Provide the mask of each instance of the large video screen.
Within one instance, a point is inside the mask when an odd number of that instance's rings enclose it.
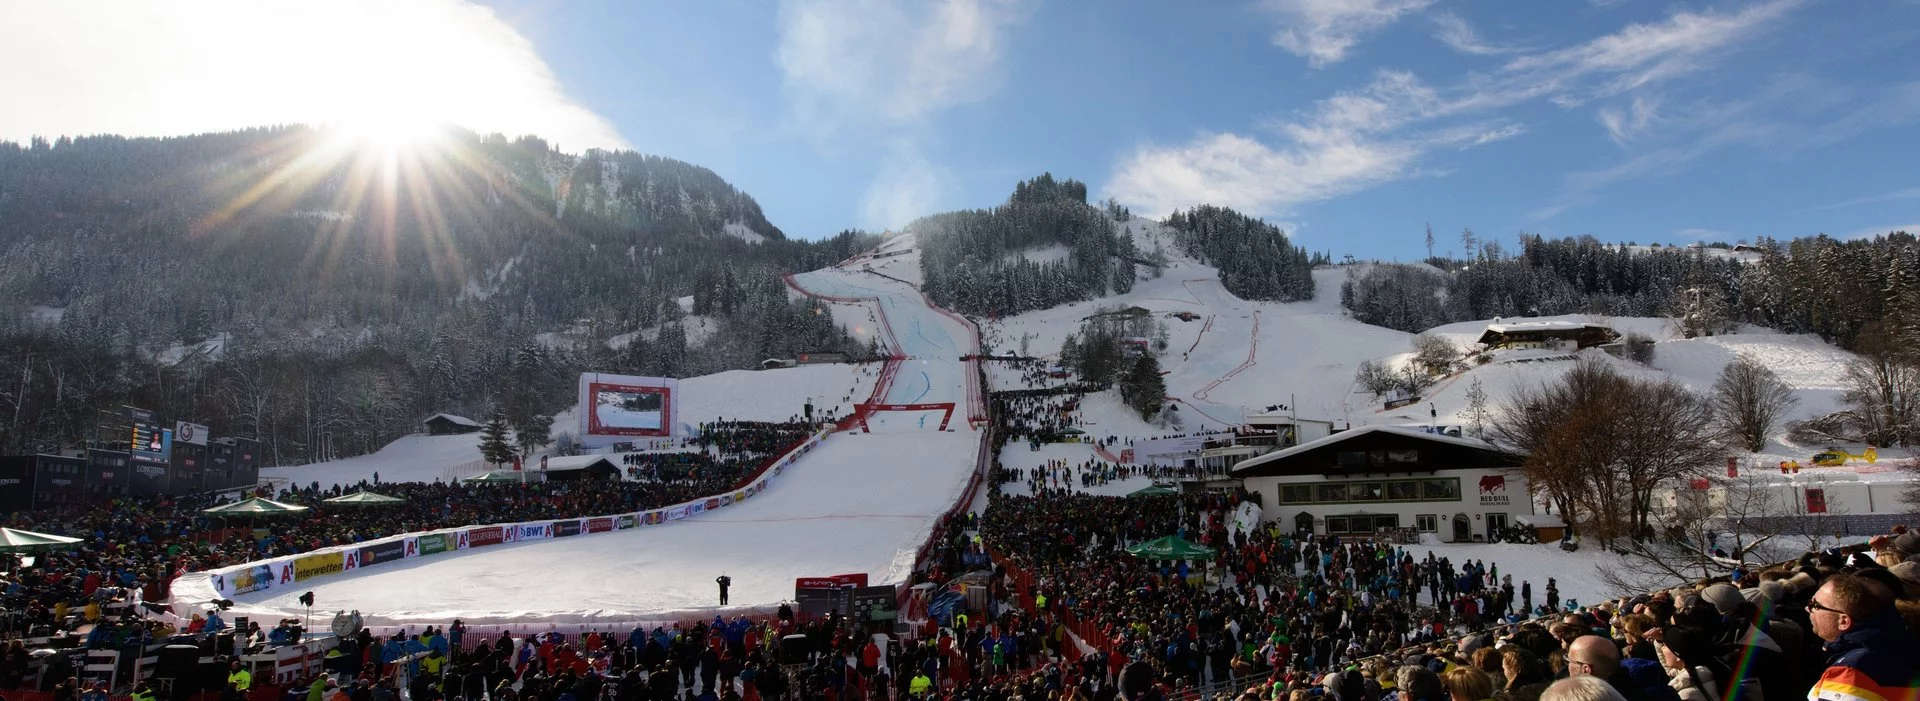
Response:
[[[640,437],[673,435],[673,394],[678,384],[674,379],[593,373],[583,373],[580,383],[581,434],[585,437]]]

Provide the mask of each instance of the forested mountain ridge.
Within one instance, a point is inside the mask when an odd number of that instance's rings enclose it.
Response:
[[[570,402],[572,374],[583,369],[685,375],[732,368],[804,350],[865,350],[804,304],[789,302],[779,274],[822,267],[872,245],[875,238],[852,231],[817,242],[789,241],[752,199],[709,170],[670,159],[627,152],[559,153],[538,139],[450,133],[434,143],[392,152],[308,127],[287,127],[164,139],[102,136],[0,147],[0,378],[0,452],[58,448],[84,439],[96,409],[129,404],[212,425],[216,434],[259,435],[272,462],[299,462],[372,450],[434,411],[484,412],[502,405],[523,425]],[[534,341],[541,333],[573,328],[603,339],[645,327],[656,331],[624,348],[553,349]],[[688,349],[679,320],[686,311],[713,318],[727,342]]]
[[[1342,303],[1358,321],[1413,332],[1455,321],[1501,317],[1591,313],[1624,316],[1665,316],[1677,320],[1686,335],[1713,335],[1745,322],[1793,333],[1813,333],[1855,351],[1920,346],[1920,243],[1911,233],[1895,231],[1882,236],[1844,240],[1821,235],[1787,240],[1761,239],[1736,255],[1723,247],[1616,247],[1588,237],[1555,239],[1522,235],[1520,251],[1510,254],[1495,244],[1485,244],[1468,260],[1432,259],[1427,265],[1375,265],[1343,284]]]
[[[954,211],[922,218],[910,225],[924,248],[920,262],[925,291],[935,302],[973,315],[1000,316],[1128,292],[1141,273],[1155,274],[1166,265],[1166,250],[1142,251],[1121,227],[1132,218],[1130,212],[1113,201],[1100,208],[1086,203],[1087,186],[1073,179],[1057,180],[1048,173],[1019,183],[1006,203],[990,209]],[[1223,207],[1202,206],[1169,217],[1174,243],[1189,255],[1219,269],[1223,286],[1245,299],[1297,301],[1313,297],[1312,265],[1325,261],[1292,244],[1279,228]],[[1024,255],[1030,250],[1047,247],[1065,248],[1064,259],[1038,262]]]

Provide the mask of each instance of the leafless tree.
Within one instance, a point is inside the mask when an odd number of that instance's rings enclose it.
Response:
[[[1438,336],[1424,333],[1415,337],[1413,341],[1415,350],[1413,362],[1432,375],[1445,375],[1453,371],[1460,361],[1462,350],[1451,342]]]
[[[1865,423],[1867,442],[1880,446],[1909,445],[1920,442],[1920,362],[1907,349],[1891,347],[1887,343],[1870,343],[1864,344],[1860,357],[1848,366],[1846,399],[1856,406],[1855,414]]]
[[[1609,548],[1621,540],[1644,540],[1652,537],[1653,494],[1658,487],[1698,475],[1722,456],[1714,434],[1711,404],[1675,383],[1641,381],[1620,374],[1603,358],[1586,358],[1557,382],[1519,393],[1493,425],[1489,437],[1528,455],[1523,465],[1530,482],[1545,492],[1571,526],[1584,513],[1586,532]]]
[[[1646,591],[1722,574],[1741,564],[1771,562],[1812,547],[1812,542],[1795,541],[1793,537],[1817,532],[1817,525],[1791,515],[1792,506],[1778,487],[1762,477],[1749,474],[1738,477],[1696,477],[1673,487],[1656,509],[1657,538],[1625,541],[1613,547],[1621,558],[1600,570],[1601,579],[1611,587],[1626,591]]]
[[[1765,448],[1766,438],[1780,418],[1797,400],[1784,382],[1770,369],[1751,359],[1743,357],[1726,364],[1714,386],[1713,403],[1720,431],[1730,441],[1753,453]]]

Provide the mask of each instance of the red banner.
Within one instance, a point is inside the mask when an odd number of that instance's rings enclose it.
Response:
[[[589,533],[609,531],[613,529],[613,518],[594,518],[588,520],[586,529]]]
[[[501,527],[483,527],[467,530],[466,535],[469,548],[500,544],[504,541]]]
[[[868,574],[864,573],[857,573],[836,575],[828,577],[805,577],[796,579],[796,589],[854,587],[868,587]]]

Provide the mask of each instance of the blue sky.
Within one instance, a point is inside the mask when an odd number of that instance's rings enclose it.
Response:
[[[928,213],[1000,203],[1016,180],[1046,171],[1087,182],[1093,194],[1153,215],[1203,202],[1227,205],[1280,224],[1313,250],[1405,260],[1423,256],[1422,229],[1431,222],[1442,254],[1458,247],[1461,228],[1508,243],[1520,232],[1668,243],[1920,229],[1920,2],[1448,2],[1437,0],[1275,0],[1197,3],[974,0],[897,4],[871,0],[660,2],[517,0],[420,0],[416,16],[393,16],[380,4],[343,15],[451,34],[445,50],[381,56],[389,65],[360,70],[363,84],[410,62],[434,64],[391,93],[402,99],[417,85],[459,84],[465,65],[511,66],[420,109],[494,93],[498,103],[466,106],[454,117],[481,129],[541,132],[567,149],[620,145],[708,166],[756,198],[788,235],[812,239],[847,228],[886,229]],[[94,121],[85,109],[0,119],[0,138],[60,132],[71,122],[102,130],[162,133],[230,127],[212,115],[172,115],[164,128],[130,108],[132,122]],[[268,117],[297,122],[316,107],[290,106]],[[196,69],[161,65],[148,82]],[[18,4],[0,13],[66,12]],[[151,20],[128,28],[151,42]],[[113,16],[123,6],[87,0]],[[60,92],[35,103],[77,99]]]
[[[1176,3],[959,3],[888,9],[877,3],[710,3],[699,7],[502,1],[494,7],[533,41],[570,94],[610,120],[634,148],[707,165],[752,194],[789,234],[810,238],[851,226],[883,229],[924,213],[998,203],[1017,179],[1046,171],[1087,181],[1093,192],[1155,215],[1203,201],[1225,204],[1280,222],[1309,247],[1364,256],[1419,257],[1424,226],[1431,221],[1442,253],[1458,247],[1461,228],[1508,242],[1519,232],[1664,242],[1861,233],[1920,224],[1920,60],[1920,5],[1887,3],[1467,3],[1369,0],[1356,2]]]

